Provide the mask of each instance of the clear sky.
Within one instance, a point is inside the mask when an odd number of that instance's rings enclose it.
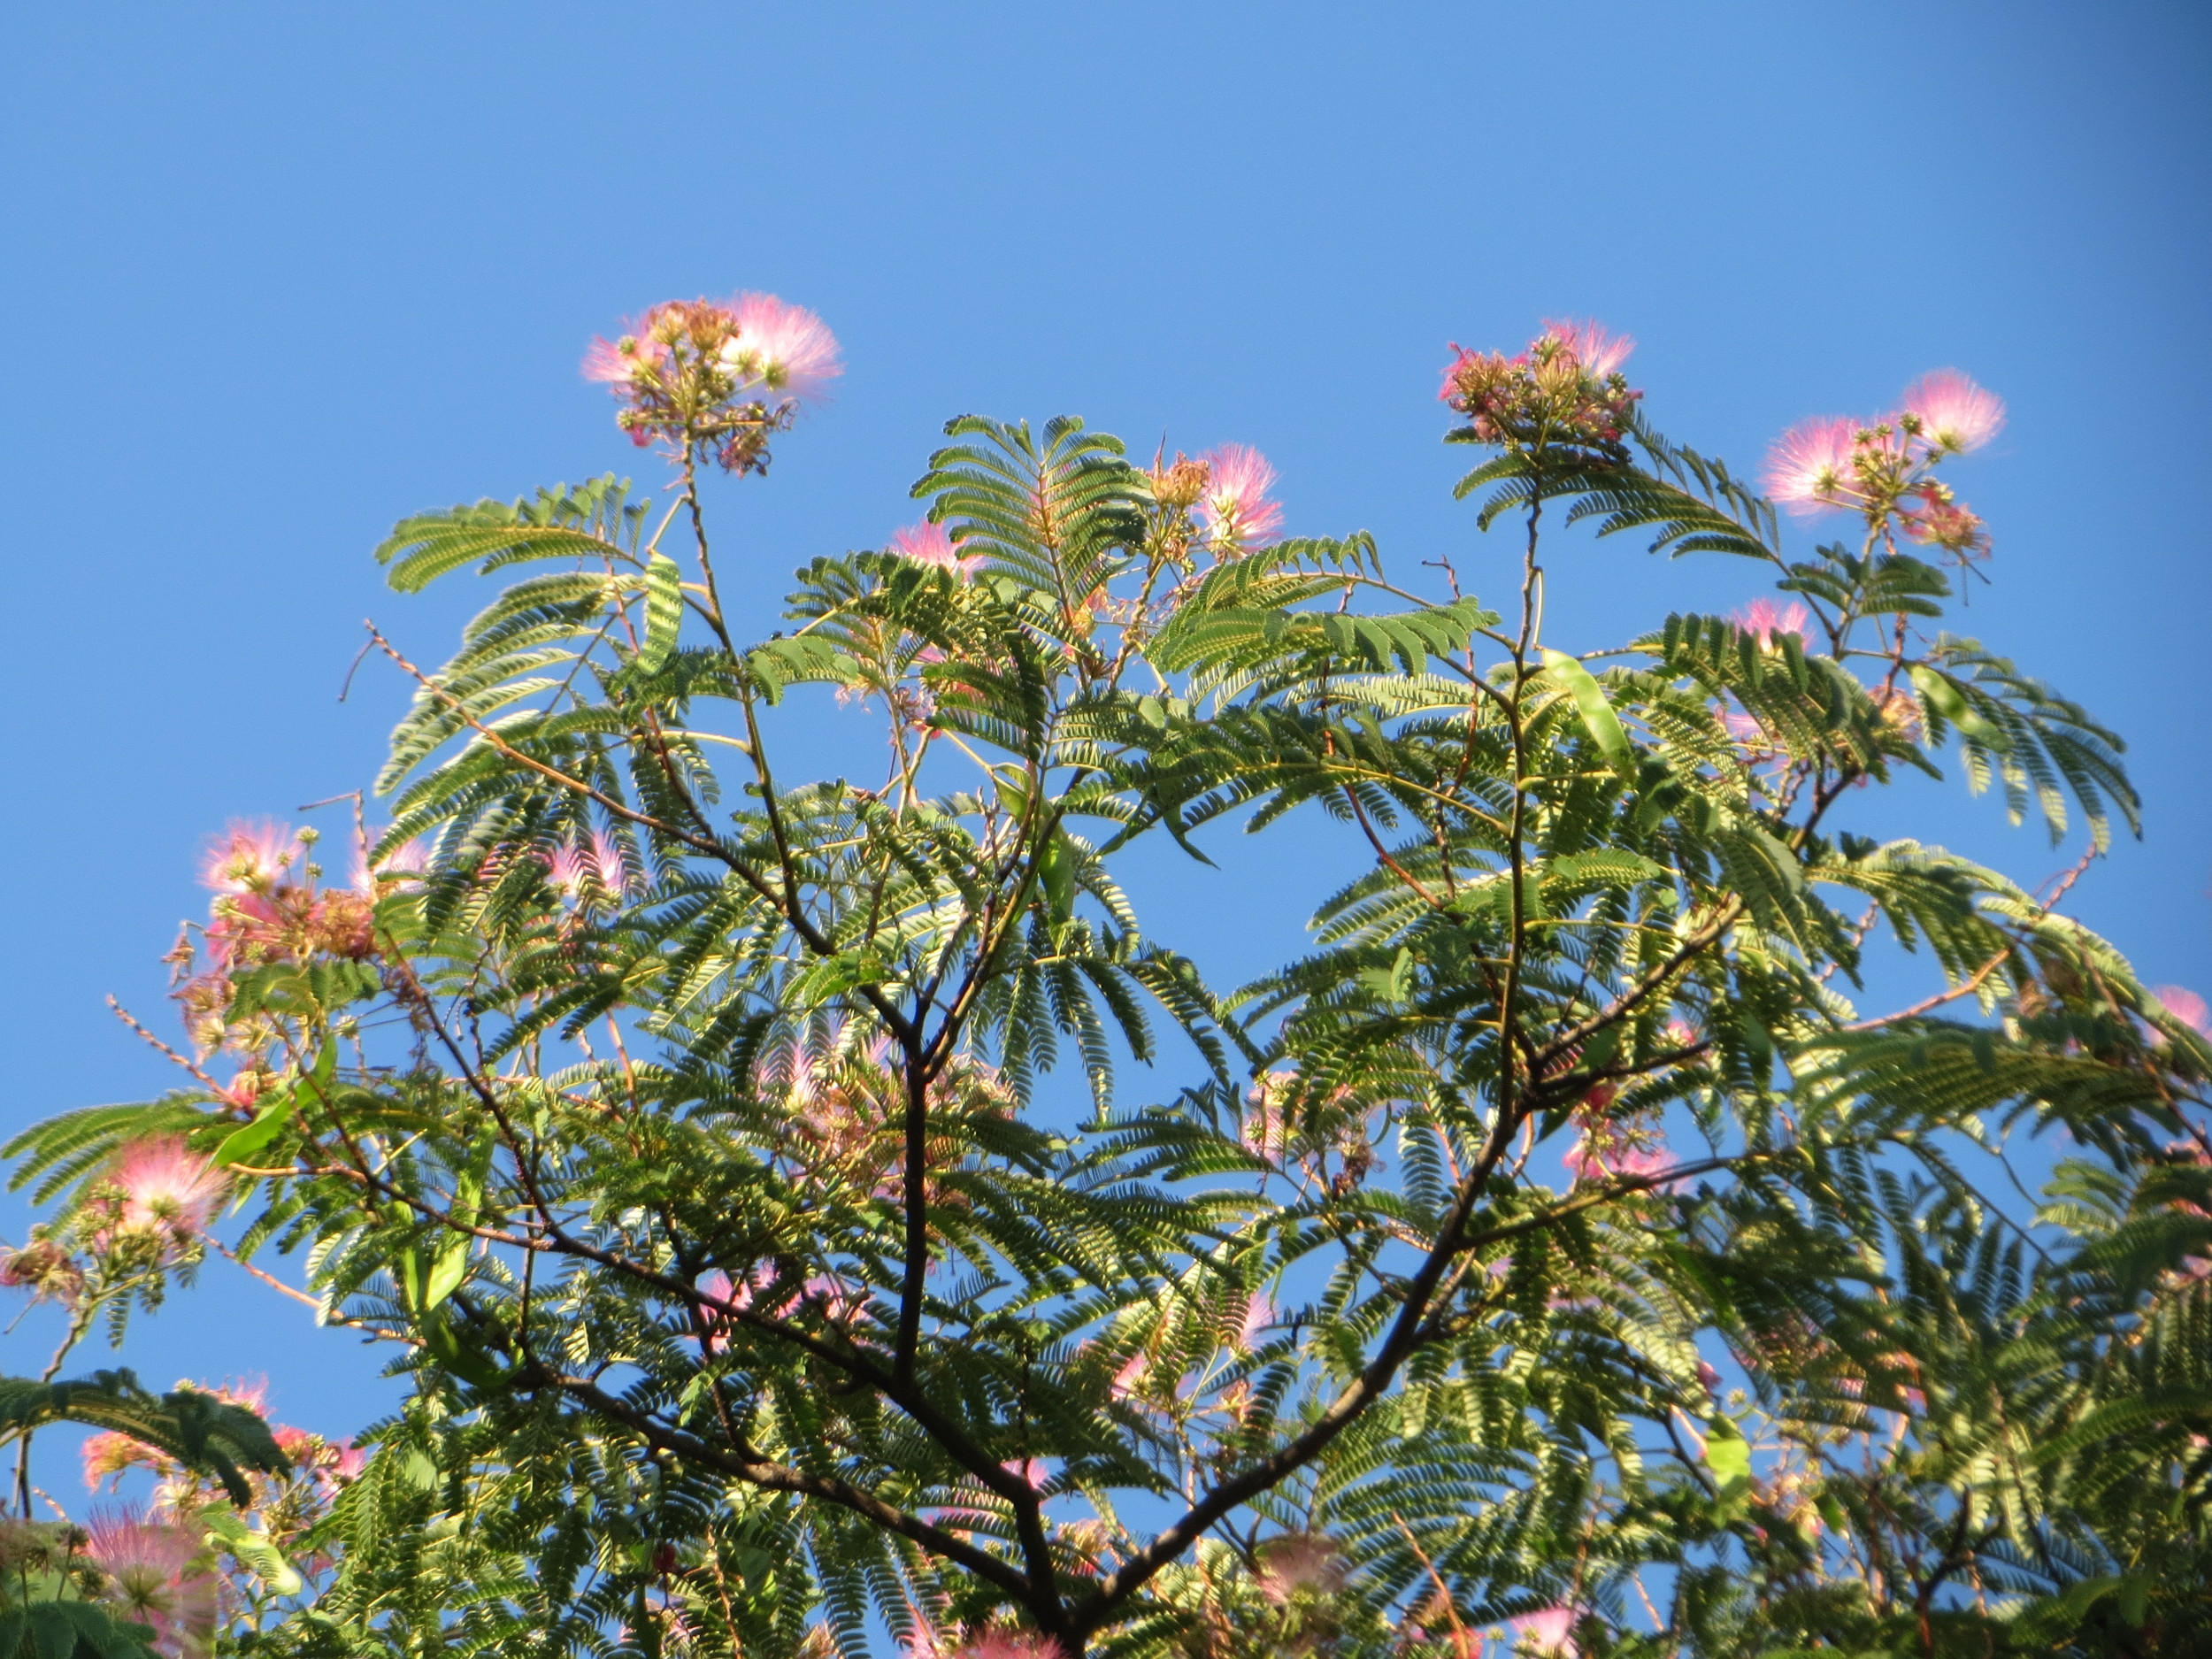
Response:
[[[1951,475],[1993,529],[1997,554],[1966,626],[2119,727],[2147,801],[2148,829],[2082,883],[2076,907],[2159,979],[2212,990],[2212,738],[2200,709],[2208,562],[2204,518],[2212,18],[2200,4],[578,4],[15,5],[0,22],[6,577],[0,1125],[166,1087],[169,1071],[104,1011],[111,991],[166,1030],[162,965],[206,837],[232,817],[279,815],[366,782],[405,689],[380,668],[335,700],[369,614],[434,661],[480,595],[387,593],[367,550],[406,511],[619,469],[660,483],[576,372],[586,341],[657,299],[766,288],[820,311],[848,353],[837,403],[780,443],[774,474],[721,503],[763,631],[791,569],[818,553],[881,543],[948,416],[1080,414],[1145,449],[1251,442],[1274,459],[1294,531],[1374,530],[1401,571],[1448,550],[1479,593],[1503,557],[1476,543],[1433,393],[1448,342],[1517,347],[1545,315],[1595,315],[1641,342],[1629,369],[1661,429],[1749,471],[1771,434],[1805,414],[1877,411],[1922,370],[1955,365],[2010,401],[2008,433]],[[265,1371],[280,1417],[341,1434],[384,1399],[373,1356],[218,1266],[124,1354],[151,1379]],[[1152,862],[1156,930],[1232,980],[1294,949],[1301,910],[1342,867],[1301,871],[1295,839],[1268,864],[1210,876]],[[1581,649],[1619,641],[1677,609],[1727,609],[1761,591],[1749,567],[1723,560],[1657,564],[1623,540],[1556,561],[1553,633]],[[2037,880],[2071,860],[1952,782],[1910,797],[1917,830]],[[0,1343],[0,1370],[36,1369],[35,1322]]]

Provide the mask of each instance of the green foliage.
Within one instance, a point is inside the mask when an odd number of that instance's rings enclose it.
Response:
[[[96,1220],[111,1155],[147,1133],[180,1133],[231,1177],[246,1253],[298,1253],[327,1316],[390,1340],[411,1393],[305,1543],[334,1565],[292,1616],[235,1640],[251,1653],[862,1655],[881,1629],[944,1646],[1005,1625],[1115,1659],[1259,1653],[1465,1655],[1491,1626],[1557,1608],[1586,1653],[2109,1653],[2201,1640],[2208,1492],[2206,1048],[2097,936],[2003,874],[1939,849],[1849,828],[1857,791],[1947,761],[2052,828],[2137,820],[2116,736],[2003,658],[1938,632],[1951,582],[1871,515],[1864,545],[1786,559],[1775,513],[1725,469],[1643,426],[1514,440],[1462,481],[1481,526],[1514,526],[1517,603],[1400,588],[1369,536],[1257,543],[1208,526],[1187,462],[1140,471],[1102,434],[961,419],[917,486],[952,561],[858,550],[800,569],[780,634],[748,645],[730,635],[687,435],[676,508],[657,521],[611,480],[406,520],[380,551],[397,587],[542,560],[479,613],[395,733],[367,896],[271,872],[186,971],[187,1005],[257,1081],[55,1119],[10,1148],[44,1197]],[[1309,805],[1350,828],[1362,852],[1314,901],[1309,954],[1227,993],[1141,922],[1116,873],[1121,850],[1156,830],[1194,856],[1222,818],[1257,833]],[[1618,650],[1574,657],[1541,637],[1548,530],[1563,525],[1761,561],[1810,609],[1804,629],[1677,614]],[[778,747],[780,709],[826,690],[882,716],[882,778],[815,777]],[[2033,1217],[1989,1200],[2019,1147],[2063,1133],[2073,1153]],[[129,1434],[256,1469],[248,1443],[132,1395]],[[1855,1003],[1874,943],[1909,955],[1928,994],[1888,1013]]]

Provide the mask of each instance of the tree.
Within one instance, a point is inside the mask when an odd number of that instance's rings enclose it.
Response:
[[[1928,376],[1880,421],[1809,424],[1777,445],[1768,487],[1786,505],[1855,517],[1862,534],[1793,557],[1773,508],[1721,465],[1659,435],[1620,371],[1630,347],[1593,325],[1553,324],[1518,357],[1461,352],[1445,379],[1479,528],[1510,534],[1506,601],[1402,585],[1369,536],[1281,540],[1265,462],[1240,448],[1141,467],[1081,423],[956,419],[914,491],[927,516],[885,548],[800,570],[785,633],[747,645],[733,631],[703,474],[765,472],[772,443],[837,365],[811,314],[754,296],[659,306],[588,362],[676,478],[658,509],[613,478],[406,519],[378,552],[397,589],[524,565],[435,672],[372,634],[415,686],[349,887],[324,879],[316,839],[242,828],[212,861],[213,913],[179,959],[194,1085],[153,1105],[65,1116],[16,1143],[65,1220],[117,1199],[117,1157],[177,1136],[249,1218],[238,1253],[303,1251],[325,1316],[396,1340],[413,1393],[311,1538],[337,1565],[297,1616],[242,1640],[249,1651],[864,1654],[876,1620],[920,1654],[1473,1653],[1504,1619],[1525,1651],[2121,1650],[2207,1624],[2176,1563],[2203,1564],[2208,1041],[2058,902],[1942,849],[1848,828],[1860,791],[1946,759],[2060,837],[2078,811],[2094,854],[2138,809],[2112,733],[1978,641],[1932,629],[1989,540],[1941,471],[1994,432],[2001,406],[1959,375]],[[1233,993],[1140,924],[1112,870],[1148,833],[1203,858],[1308,805],[1349,825],[1368,851],[1315,912],[1312,954]],[[1553,529],[1750,559],[1783,593],[1730,618],[1675,614],[1617,650],[1567,655],[1541,630]],[[783,705],[821,687],[886,736],[882,780],[805,778],[777,741]],[[2064,1132],[2072,1152],[2036,1215],[1985,1194],[2014,1143]],[[1870,1015],[1848,995],[1881,939],[1933,970],[1927,996]],[[1069,1057],[1089,1085],[1087,1110],[1039,1093]]]

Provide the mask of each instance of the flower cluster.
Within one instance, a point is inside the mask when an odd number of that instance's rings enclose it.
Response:
[[[1454,345],[1455,357],[1445,372],[1440,399],[1469,419],[1465,434],[1480,442],[1525,451],[1563,450],[1584,461],[1618,462],[1627,458],[1623,439],[1632,422],[1640,392],[1630,388],[1620,369],[1633,348],[1633,340],[1610,333],[1594,321],[1546,320],[1542,333],[1521,353],[1474,352]]]
[[[210,964],[205,972],[193,973],[199,953],[186,941],[170,957],[180,976],[176,994],[196,1041],[205,1053],[232,1045],[253,1049],[253,1033],[236,1044],[229,1018],[236,976],[250,970],[278,964],[305,965],[319,960],[367,961],[377,953],[373,906],[381,888],[420,859],[409,849],[373,867],[365,856],[360,857],[354,887],[321,886],[321,868],[311,861],[317,832],[265,824],[234,824],[211,849],[203,864],[203,882],[216,894],[202,933]],[[234,1086],[234,1105],[249,1106],[261,1084],[250,1067]]]
[[[1862,513],[1871,529],[1894,522],[1912,540],[1970,560],[1988,551],[1985,525],[1932,474],[1941,462],[1982,447],[2001,430],[2005,419],[2002,401],[1954,369],[1927,373],[1908,388],[1895,410],[1870,422],[1831,416],[1809,419],[1791,428],[1771,445],[1762,480],[1770,497],[1794,511],[1854,511]]]
[[[1161,510],[1157,552],[1171,563],[1187,566],[1195,549],[1202,546],[1217,562],[1231,560],[1281,539],[1283,508],[1269,494],[1279,474],[1262,452],[1247,444],[1223,444],[1194,458],[1179,451],[1171,463],[1162,457],[1146,474],[1154,502]]]
[[[190,1659],[211,1651],[219,1612],[219,1580],[211,1556],[195,1531],[183,1524],[149,1518],[134,1507],[94,1510],[88,1523],[85,1554],[104,1577],[102,1595],[124,1618],[150,1626],[156,1650],[169,1659]]]
[[[641,447],[660,439],[684,463],[699,449],[710,450],[722,468],[735,473],[766,471],[769,437],[787,426],[803,407],[819,402],[841,368],[837,342],[813,312],[770,295],[748,292],[730,301],[671,301],[654,305],[615,341],[595,340],[583,362],[586,377],[607,383],[623,405],[617,423]]]

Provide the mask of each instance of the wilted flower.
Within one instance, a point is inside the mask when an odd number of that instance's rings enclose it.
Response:
[[[1966,557],[1986,551],[1990,541],[1984,521],[1976,512],[1957,503],[1950,489],[1932,480],[1914,487],[1907,498],[1917,500],[1919,506],[1901,510],[1900,520],[1908,535],[1916,541],[1940,547]]]
[[[1263,545],[1276,538],[1283,522],[1282,508],[1266,495],[1278,474],[1259,450],[1245,445],[1229,444],[1213,449],[1202,458],[1209,477],[1194,505],[1195,515],[1217,556],[1227,557]]]
[[[1908,388],[1901,400],[1900,423],[1935,448],[1952,453],[1963,453],[1979,447],[2001,431],[2006,420],[2003,401],[1958,371],[1946,368],[1927,373]]]
[[[54,1241],[35,1236],[20,1249],[0,1247],[0,1287],[28,1290],[34,1299],[71,1303],[84,1286],[84,1272],[73,1255]]]

